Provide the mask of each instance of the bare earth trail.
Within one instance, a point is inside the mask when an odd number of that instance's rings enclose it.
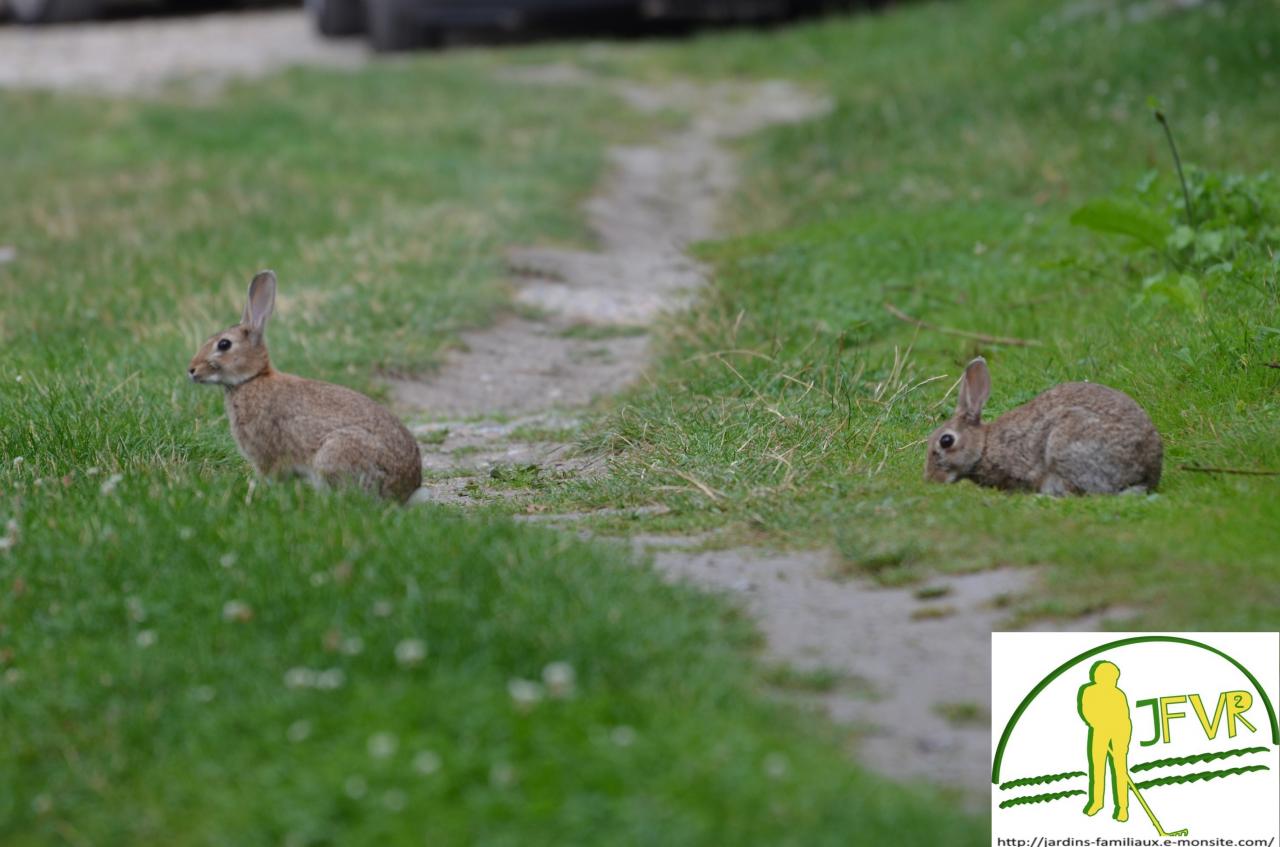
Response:
[[[611,150],[611,171],[584,209],[599,246],[591,251],[520,247],[508,252],[515,300],[524,312],[463,336],[462,345],[429,382],[397,381],[391,386],[398,405],[433,419],[417,426],[429,479],[417,499],[470,504],[501,495],[484,484],[490,474],[532,465],[549,475],[604,472],[604,458],[576,455],[559,439],[538,440],[538,431],[573,430],[591,402],[608,396],[640,377],[648,361],[647,328],[660,314],[686,306],[704,280],[704,270],[684,252],[689,244],[717,235],[717,211],[734,191],[738,175],[726,143],[771,125],[808,120],[826,112],[826,101],[784,82],[704,85],[678,83],[658,88],[624,83],[613,88],[633,108],[654,113],[670,109],[693,116],[688,125],[647,145]],[[836,579],[827,552],[773,552],[747,548],[702,552],[686,538],[649,536],[626,539],[631,547],[649,554],[663,575],[738,597],[765,633],[765,661],[835,676],[837,685],[815,698],[833,719],[859,727],[858,759],[895,778],[922,779],[960,790],[973,801],[986,795],[989,757],[989,633],[1000,626],[1006,601],[1035,587],[1035,573],[1009,570],[934,578],[924,586],[890,590],[862,580]],[[521,70],[519,82],[569,86],[594,84],[589,76],[568,64]],[[551,522],[572,525],[573,516],[541,516]]]

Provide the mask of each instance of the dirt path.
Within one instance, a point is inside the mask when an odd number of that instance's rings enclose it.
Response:
[[[689,243],[716,235],[717,212],[736,187],[735,163],[725,143],[770,125],[811,119],[828,108],[824,100],[781,82],[700,86],[682,83],[660,88],[625,84],[615,89],[633,108],[653,112],[672,109],[695,115],[688,126],[648,145],[612,150],[610,175],[584,208],[599,245],[594,251],[515,247],[509,255],[516,302],[535,316],[510,316],[488,329],[469,333],[436,377],[426,382],[400,381],[392,386],[400,406],[424,411],[437,420],[418,426],[430,478],[419,497],[436,501],[477,502],[500,493],[486,488],[487,475],[534,464],[542,475],[602,472],[602,458],[576,455],[558,439],[539,440],[539,432],[573,429],[592,400],[613,394],[640,376],[649,356],[646,329],[664,311],[682,308],[704,280],[704,270],[684,252]],[[826,552],[776,553],[753,549],[701,551],[686,538],[648,536],[626,540],[631,547],[646,552],[666,577],[729,593],[744,603],[766,635],[765,660],[829,678],[832,687],[815,696],[833,719],[860,727],[857,758],[891,777],[932,780],[978,798],[985,796],[989,749],[989,633],[1001,625],[1003,602],[1034,587],[1034,573],[1008,570],[941,578],[907,589],[884,589],[862,580],[837,579]],[[549,85],[590,85],[592,79],[569,65],[522,70],[520,81]],[[542,516],[538,518],[572,528],[574,516]]]
[[[594,464],[588,459],[566,457],[563,444],[519,437],[523,433],[571,428],[585,406],[619,391],[640,375],[648,360],[648,328],[663,312],[682,308],[704,280],[704,269],[684,252],[688,244],[715,235],[717,210],[736,185],[734,160],[723,144],[769,125],[808,119],[826,109],[826,102],[789,85],[771,82],[758,84],[674,85],[659,89],[626,84],[615,89],[632,107],[651,113],[672,109],[697,115],[688,126],[649,145],[612,149],[610,175],[597,193],[587,201],[585,211],[599,246],[593,251],[532,247],[515,247],[508,252],[519,315],[512,314],[487,329],[463,334],[461,346],[429,382],[402,380],[391,383],[397,404],[438,419],[417,429],[428,441],[425,464],[431,475],[421,498],[456,499],[475,486],[475,474],[498,465],[538,465],[554,472],[583,472]],[[522,72],[520,82],[548,85],[588,85],[592,82],[565,65]]]
[[[168,85],[186,82],[196,93],[213,94],[230,79],[258,77],[290,66],[303,64],[353,67],[365,61],[367,51],[357,42],[320,39],[302,9],[290,9],[75,24],[50,27],[0,27],[0,87],[56,89],[131,96],[158,92]]]

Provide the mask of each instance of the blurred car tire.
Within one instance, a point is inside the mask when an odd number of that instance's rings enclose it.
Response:
[[[59,23],[85,20],[95,17],[99,9],[98,0],[8,0],[8,7],[13,19],[22,24],[36,24]]]
[[[380,52],[402,51],[419,47],[439,45],[443,40],[443,31],[438,27],[424,25],[416,13],[422,4],[416,0],[366,0],[366,25],[370,43],[373,49]]]
[[[306,7],[318,31],[325,36],[338,37],[362,34],[366,27],[366,13],[362,0],[306,0]]]

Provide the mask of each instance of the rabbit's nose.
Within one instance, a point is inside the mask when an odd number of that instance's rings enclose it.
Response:
[[[196,369],[194,366],[189,368],[188,373],[191,378],[194,378],[196,373]]]

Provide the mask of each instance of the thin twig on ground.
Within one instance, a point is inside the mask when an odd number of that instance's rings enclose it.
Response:
[[[885,307],[893,316],[907,323],[913,324],[919,328],[970,339],[991,344],[1001,344],[1013,346],[1034,347],[1043,346],[1042,342],[1034,339],[1026,339],[993,335],[973,332],[937,325],[912,317],[891,303],[885,302]]]
[[[1251,469],[1231,468],[1209,467],[1183,464],[1179,466],[1180,470],[1195,472],[1246,475],[1269,476],[1280,476],[1280,470]]]

